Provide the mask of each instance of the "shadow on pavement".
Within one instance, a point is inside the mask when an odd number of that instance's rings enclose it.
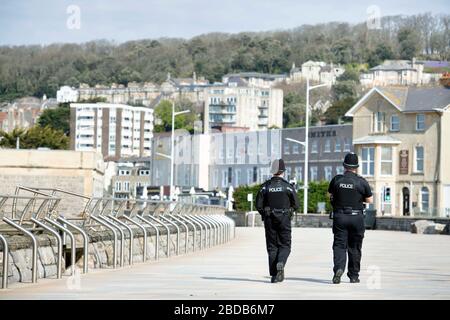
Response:
[[[240,278],[222,277],[202,277],[202,279],[213,280],[219,280],[232,281],[236,281],[253,282],[266,283],[270,283],[270,279],[269,281],[252,279],[244,278]]]
[[[309,282],[320,283],[327,284],[331,284],[332,282],[331,280],[311,279],[313,278],[300,278],[290,277],[286,277],[285,281],[286,280],[302,281]]]

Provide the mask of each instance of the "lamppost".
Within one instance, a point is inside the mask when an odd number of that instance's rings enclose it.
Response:
[[[313,86],[309,86],[309,77],[306,80],[306,108],[305,131],[305,142],[301,142],[290,138],[286,138],[286,140],[303,145],[305,148],[305,156],[304,165],[305,169],[304,180],[304,187],[303,185],[304,193],[304,208],[303,213],[307,215],[308,193],[308,172],[309,150],[309,94],[311,90],[322,87],[327,86],[327,84],[321,84]]]
[[[175,116],[187,113],[191,112],[189,111],[191,110],[186,110],[178,112],[175,112],[175,104],[172,100],[172,123],[171,144],[171,157],[170,155],[171,163],[171,168],[170,173],[171,171],[170,180],[170,200],[173,200],[174,186],[174,169],[173,171],[174,163],[174,140],[175,120]]]
[[[285,140],[298,144],[303,145],[301,146],[305,147],[305,142],[301,142],[301,141],[290,138],[285,138]],[[307,209],[307,200],[305,195],[303,198],[304,200],[304,214],[307,214],[307,210],[305,210],[306,207]],[[304,189],[304,195],[308,194],[307,193],[307,184],[304,183],[304,186],[300,188]],[[305,149],[305,164],[307,160],[307,153],[308,153]],[[307,177],[305,177],[304,182],[306,178],[307,180]],[[306,170],[305,172],[307,172]]]

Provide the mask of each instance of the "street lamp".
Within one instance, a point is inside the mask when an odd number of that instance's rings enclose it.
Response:
[[[314,89],[328,85],[326,84],[321,84],[313,86],[309,86],[309,78],[307,78],[306,95],[306,114],[305,137],[305,167],[304,190],[304,214],[307,214],[308,192],[308,177],[309,145],[309,92]]]
[[[307,78],[306,95],[306,113],[305,136],[305,144],[304,142],[305,150],[305,162],[304,167],[305,165],[304,190],[304,214],[307,214],[308,192],[308,178],[309,144],[309,92],[314,89],[322,87],[327,86],[327,84],[321,84],[313,86],[309,86],[309,78]]]
[[[285,138],[285,140],[298,144],[303,145],[301,146],[305,147],[305,142],[301,142],[301,141],[290,138]],[[307,190],[306,192],[307,189],[305,189],[305,184],[303,187],[299,187],[305,190],[304,193],[306,194]],[[306,162],[306,156],[307,152],[305,152],[305,164]],[[307,212],[304,212],[304,214],[307,214]],[[305,198],[304,196],[304,200],[305,202]],[[305,206],[304,207],[305,209]]]
[[[170,158],[171,162],[171,168],[170,173],[171,171],[170,182],[170,200],[174,199],[173,198],[174,188],[173,189],[174,183],[174,169],[173,171],[174,163],[174,144],[175,116],[187,113],[191,112],[189,111],[191,110],[186,110],[178,112],[175,112],[175,105],[173,101],[172,102],[172,124],[171,145],[171,154]]]

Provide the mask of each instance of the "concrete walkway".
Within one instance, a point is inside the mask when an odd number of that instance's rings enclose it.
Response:
[[[42,279],[36,284],[12,284],[8,290],[0,290],[0,299],[450,299],[450,237],[443,235],[417,235],[404,232],[378,231],[367,231],[363,249],[361,284],[349,284],[346,275],[340,285],[331,284],[332,238],[331,229],[315,229],[299,228],[293,229],[293,249],[286,268],[286,279],[284,283],[271,284],[267,272],[267,261],[263,228],[236,228],[236,238],[230,243],[186,256],[181,256],[114,270],[94,270],[86,275],[81,275],[78,283],[66,277],[60,280],[50,279]]]

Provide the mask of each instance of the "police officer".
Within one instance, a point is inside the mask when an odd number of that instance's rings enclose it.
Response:
[[[364,203],[372,203],[373,199],[371,189],[367,181],[356,173],[359,166],[358,161],[358,156],[354,153],[348,153],[345,157],[343,165],[345,170],[344,174],[335,176],[332,180],[329,185],[328,191],[333,209],[331,216],[333,220],[333,226],[334,240],[333,245],[334,267],[334,275],[332,282],[336,284],[340,283],[341,277],[345,270],[347,254],[348,254],[348,271],[347,275],[352,283],[356,283],[360,282],[359,277],[361,254],[361,249],[365,230],[363,213],[364,209]]]
[[[293,186],[283,179],[283,174],[285,170],[285,165],[282,159],[273,160],[271,171],[274,176],[263,184],[257,195],[256,202],[256,208],[261,215],[264,222],[267,249],[269,261],[269,271],[272,283],[281,282],[284,280],[284,268],[291,250],[291,219],[293,214],[293,210],[297,210],[299,206],[298,198]]]

